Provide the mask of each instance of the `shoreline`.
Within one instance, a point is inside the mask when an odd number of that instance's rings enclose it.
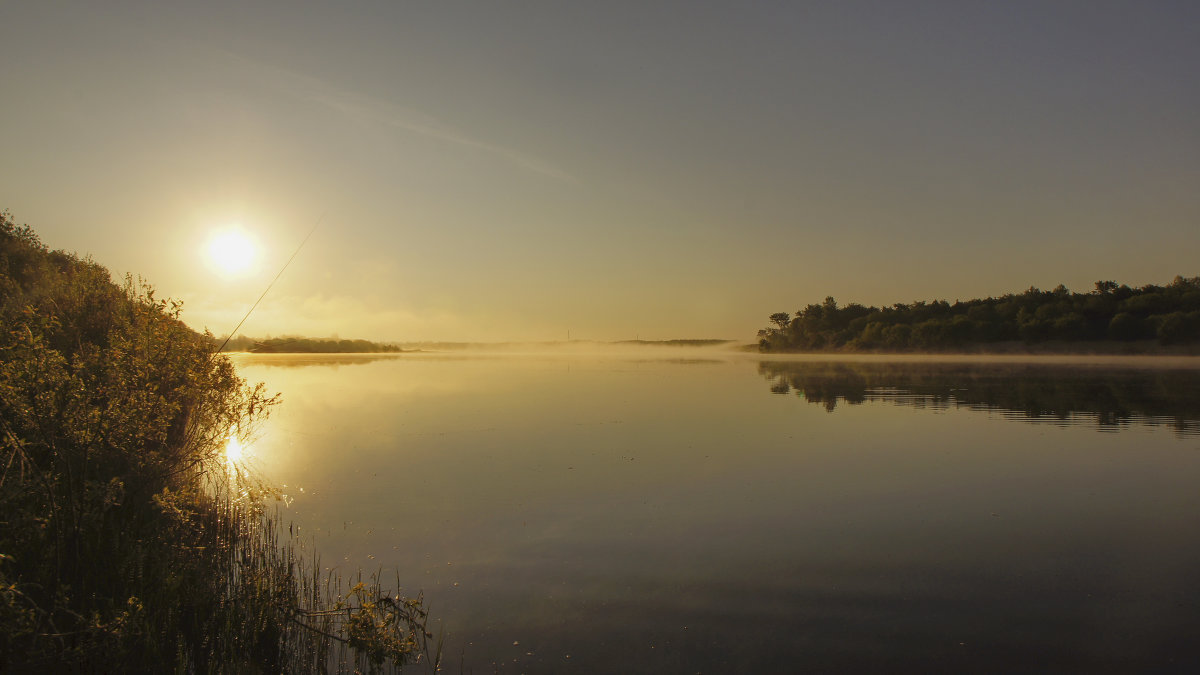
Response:
[[[955,349],[937,350],[908,350],[902,351],[851,349],[846,348],[809,351],[761,350],[757,344],[744,345],[743,349],[748,352],[756,352],[762,355],[794,355],[823,356],[828,355],[849,356],[860,355],[893,356],[1069,356],[1089,357],[1100,356],[1141,357],[1200,357],[1200,344],[1162,345],[1156,339],[1130,342],[1110,341],[1080,342],[1062,342],[1052,341],[1031,344],[1018,341],[974,344]]]

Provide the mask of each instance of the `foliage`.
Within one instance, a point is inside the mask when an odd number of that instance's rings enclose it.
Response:
[[[1073,293],[1061,285],[1048,292],[1032,287],[1022,293],[950,303],[944,300],[920,301],[881,308],[852,304],[842,307],[831,297],[789,315],[781,312],[768,316],[772,325],[759,331],[759,346],[762,351],[881,350],[894,351],[955,349],[975,345],[1014,341],[1037,343],[1049,341],[1078,342],[1107,340],[1130,341],[1156,339],[1163,344],[1188,344],[1200,339],[1200,277],[1186,278],[1178,276],[1167,286],[1148,285],[1136,289],[1110,281],[1098,281],[1091,293]]]
[[[104,672],[324,671],[338,661],[340,644],[356,648],[354,662],[364,666],[399,665],[420,655],[426,635],[420,601],[400,601],[374,583],[342,598],[333,579],[320,583],[315,562],[305,565],[293,544],[280,544],[278,518],[264,517],[264,504],[274,492],[227,465],[223,450],[229,437],[248,438],[278,400],[261,386],[246,386],[226,358],[214,354],[210,336],[198,336],[179,320],[180,303],[156,299],[152,287],[128,278],[123,286],[113,284],[105,267],[68,253],[48,250],[28,226],[16,226],[7,212],[0,214],[0,592],[0,671],[89,670]],[[405,603],[406,613],[382,612],[387,603]]]

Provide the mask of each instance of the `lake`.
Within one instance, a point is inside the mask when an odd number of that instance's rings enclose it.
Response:
[[[323,565],[346,575],[380,570],[411,596],[423,589],[451,672],[792,672],[796,671],[1195,672],[1200,662],[1195,643],[1200,621],[1200,363],[1184,359],[854,359],[770,357],[702,349],[598,354],[238,355],[240,374],[284,395],[250,449],[255,466],[293,499],[282,515],[316,543]]]

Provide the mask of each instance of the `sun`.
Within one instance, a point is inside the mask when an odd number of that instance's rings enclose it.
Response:
[[[253,238],[239,228],[235,227],[215,233],[210,239],[206,251],[208,263],[221,275],[227,277],[238,277],[252,272],[257,255],[257,246]]]

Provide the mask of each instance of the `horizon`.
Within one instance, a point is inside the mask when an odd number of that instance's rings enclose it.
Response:
[[[923,2],[896,6],[859,2],[781,8],[763,3],[580,7],[551,5],[398,7],[372,2],[345,8],[216,2],[202,7],[133,2],[102,6],[32,4],[0,7],[12,57],[0,69],[0,82],[11,104],[0,110],[2,208],[35,229],[47,246],[90,255],[118,278],[130,272],[184,303],[183,319],[196,330],[230,331],[315,227],[315,231],[239,333],[257,335],[340,333],[378,342],[516,342],[665,340],[707,335],[749,344],[772,312],[792,312],[827,296],[867,306],[991,297],[1062,284],[1078,293],[1107,278],[1136,287],[1200,275],[1193,256],[1200,247],[1200,85],[1190,65],[1200,61],[1200,5],[1167,2],[1070,5]]]

